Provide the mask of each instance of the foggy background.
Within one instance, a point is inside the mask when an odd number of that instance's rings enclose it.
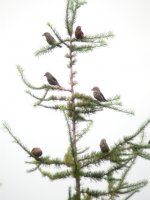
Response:
[[[83,92],[88,95],[92,95],[91,88],[94,86],[99,86],[105,97],[108,98],[120,93],[124,108],[129,108],[135,110],[135,116],[131,116],[110,110],[105,110],[91,117],[94,122],[93,126],[82,141],[83,146],[90,146],[91,150],[99,151],[99,143],[101,138],[106,138],[110,147],[120,139],[126,135],[134,133],[143,122],[150,117],[150,61],[149,57],[150,47],[150,0],[88,0],[86,4],[79,10],[76,21],[75,26],[80,25],[84,33],[89,35],[111,31],[115,34],[114,38],[108,40],[108,46],[100,48],[86,54],[78,54],[75,68],[78,72],[76,79],[79,83],[75,91]],[[42,47],[47,45],[45,38],[41,36],[45,32],[50,32],[50,28],[45,23],[50,22],[64,38],[66,37],[65,22],[65,9],[66,1],[62,0],[33,0],[29,1],[13,0],[0,0],[0,89],[1,93],[0,104],[0,123],[7,121],[9,124],[13,133],[30,149],[34,147],[40,147],[43,151],[43,156],[49,155],[54,158],[57,157],[62,158],[68,146],[68,137],[66,123],[61,113],[39,107],[33,107],[35,100],[25,93],[26,87],[22,82],[16,67],[17,63],[22,66],[27,80],[34,85],[40,86],[47,82],[44,75],[47,70],[54,75],[62,86],[69,87],[69,71],[67,67],[67,59],[63,57],[67,52],[66,48],[58,48],[51,53],[43,56],[37,57],[33,55],[35,51]],[[13,142],[12,138],[5,132],[1,128],[0,133],[0,181],[2,185],[0,188],[0,200],[6,200],[10,199],[17,200],[21,200],[34,199],[38,200],[59,199],[67,199],[67,195],[68,186],[73,185],[73,180],[55,181],[49,181],[48,178],[43,178],[39,172],[29,173],[25,171],[34,167],[24,163],[32,159],[18,146]],[[136,164],[130,172],[128,181],[132,182],[145,179],[150,180],[150,162],[138,159]],[[150,195],[150,184],[130,199],[135,200],[147,200]],[[146,132],[145,143],[149,141],[150,126],[144,131]]]

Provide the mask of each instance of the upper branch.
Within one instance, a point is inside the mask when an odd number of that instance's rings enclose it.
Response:
[[[69,45],[65,42],[66,41],[62,39],[60,35],[52,25],[48,22],[47,24],[53,32],[60,42],[61,43],[57,43],[59,44],[63,43],[65,46],[69,47]]]
[[[87,3],[86,2],[85,0],[67,0],[66,12],[65,21],[66,26],[69,36],[72,36],[73,32],[73,26],[76,19],[77,10],[83,5]]]
[[[16,137],[15,137],[7,123],[3,123],[3,127],[10,135],[21,148],[28,153],[28,155],[33,157],[33,156],[26,146],[22,144],[20,140]]]
[[[17,68],[21,76],[22,80],[26,86],[34,90],[44,90],[42,89],[55,90],[66,91],[70,92],[70,90],[68,89],[62,88],[64,87],[53,86],[47,85],[45,84],[39,87],[34,86],[26,80],[25,76],[24,75],[23,70],[20,65],[17,65]]]

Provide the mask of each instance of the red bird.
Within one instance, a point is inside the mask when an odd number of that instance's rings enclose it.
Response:
[[[34,147],[31,152],[32,156],[37,157],[35,158],[39,158],[42,154],[42,150],[40,148],[36,147]]]
[[[84,38],[84,34],[81,29],[81,26],[77,26],[75,31],[75,35],[76,39],[83,39]]]

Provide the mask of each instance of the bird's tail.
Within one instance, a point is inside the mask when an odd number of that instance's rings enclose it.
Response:
[[[61,48],[62,48],[62,46],[58,44],[57,46]]]

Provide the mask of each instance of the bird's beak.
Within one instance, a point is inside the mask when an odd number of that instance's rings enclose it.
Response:
[[[93,88],[90,90],[93,91]]]
[[[43,75],[46,76],[46,74]]]
[[[44,35],[45,34],[41,35],[44,36]]]

